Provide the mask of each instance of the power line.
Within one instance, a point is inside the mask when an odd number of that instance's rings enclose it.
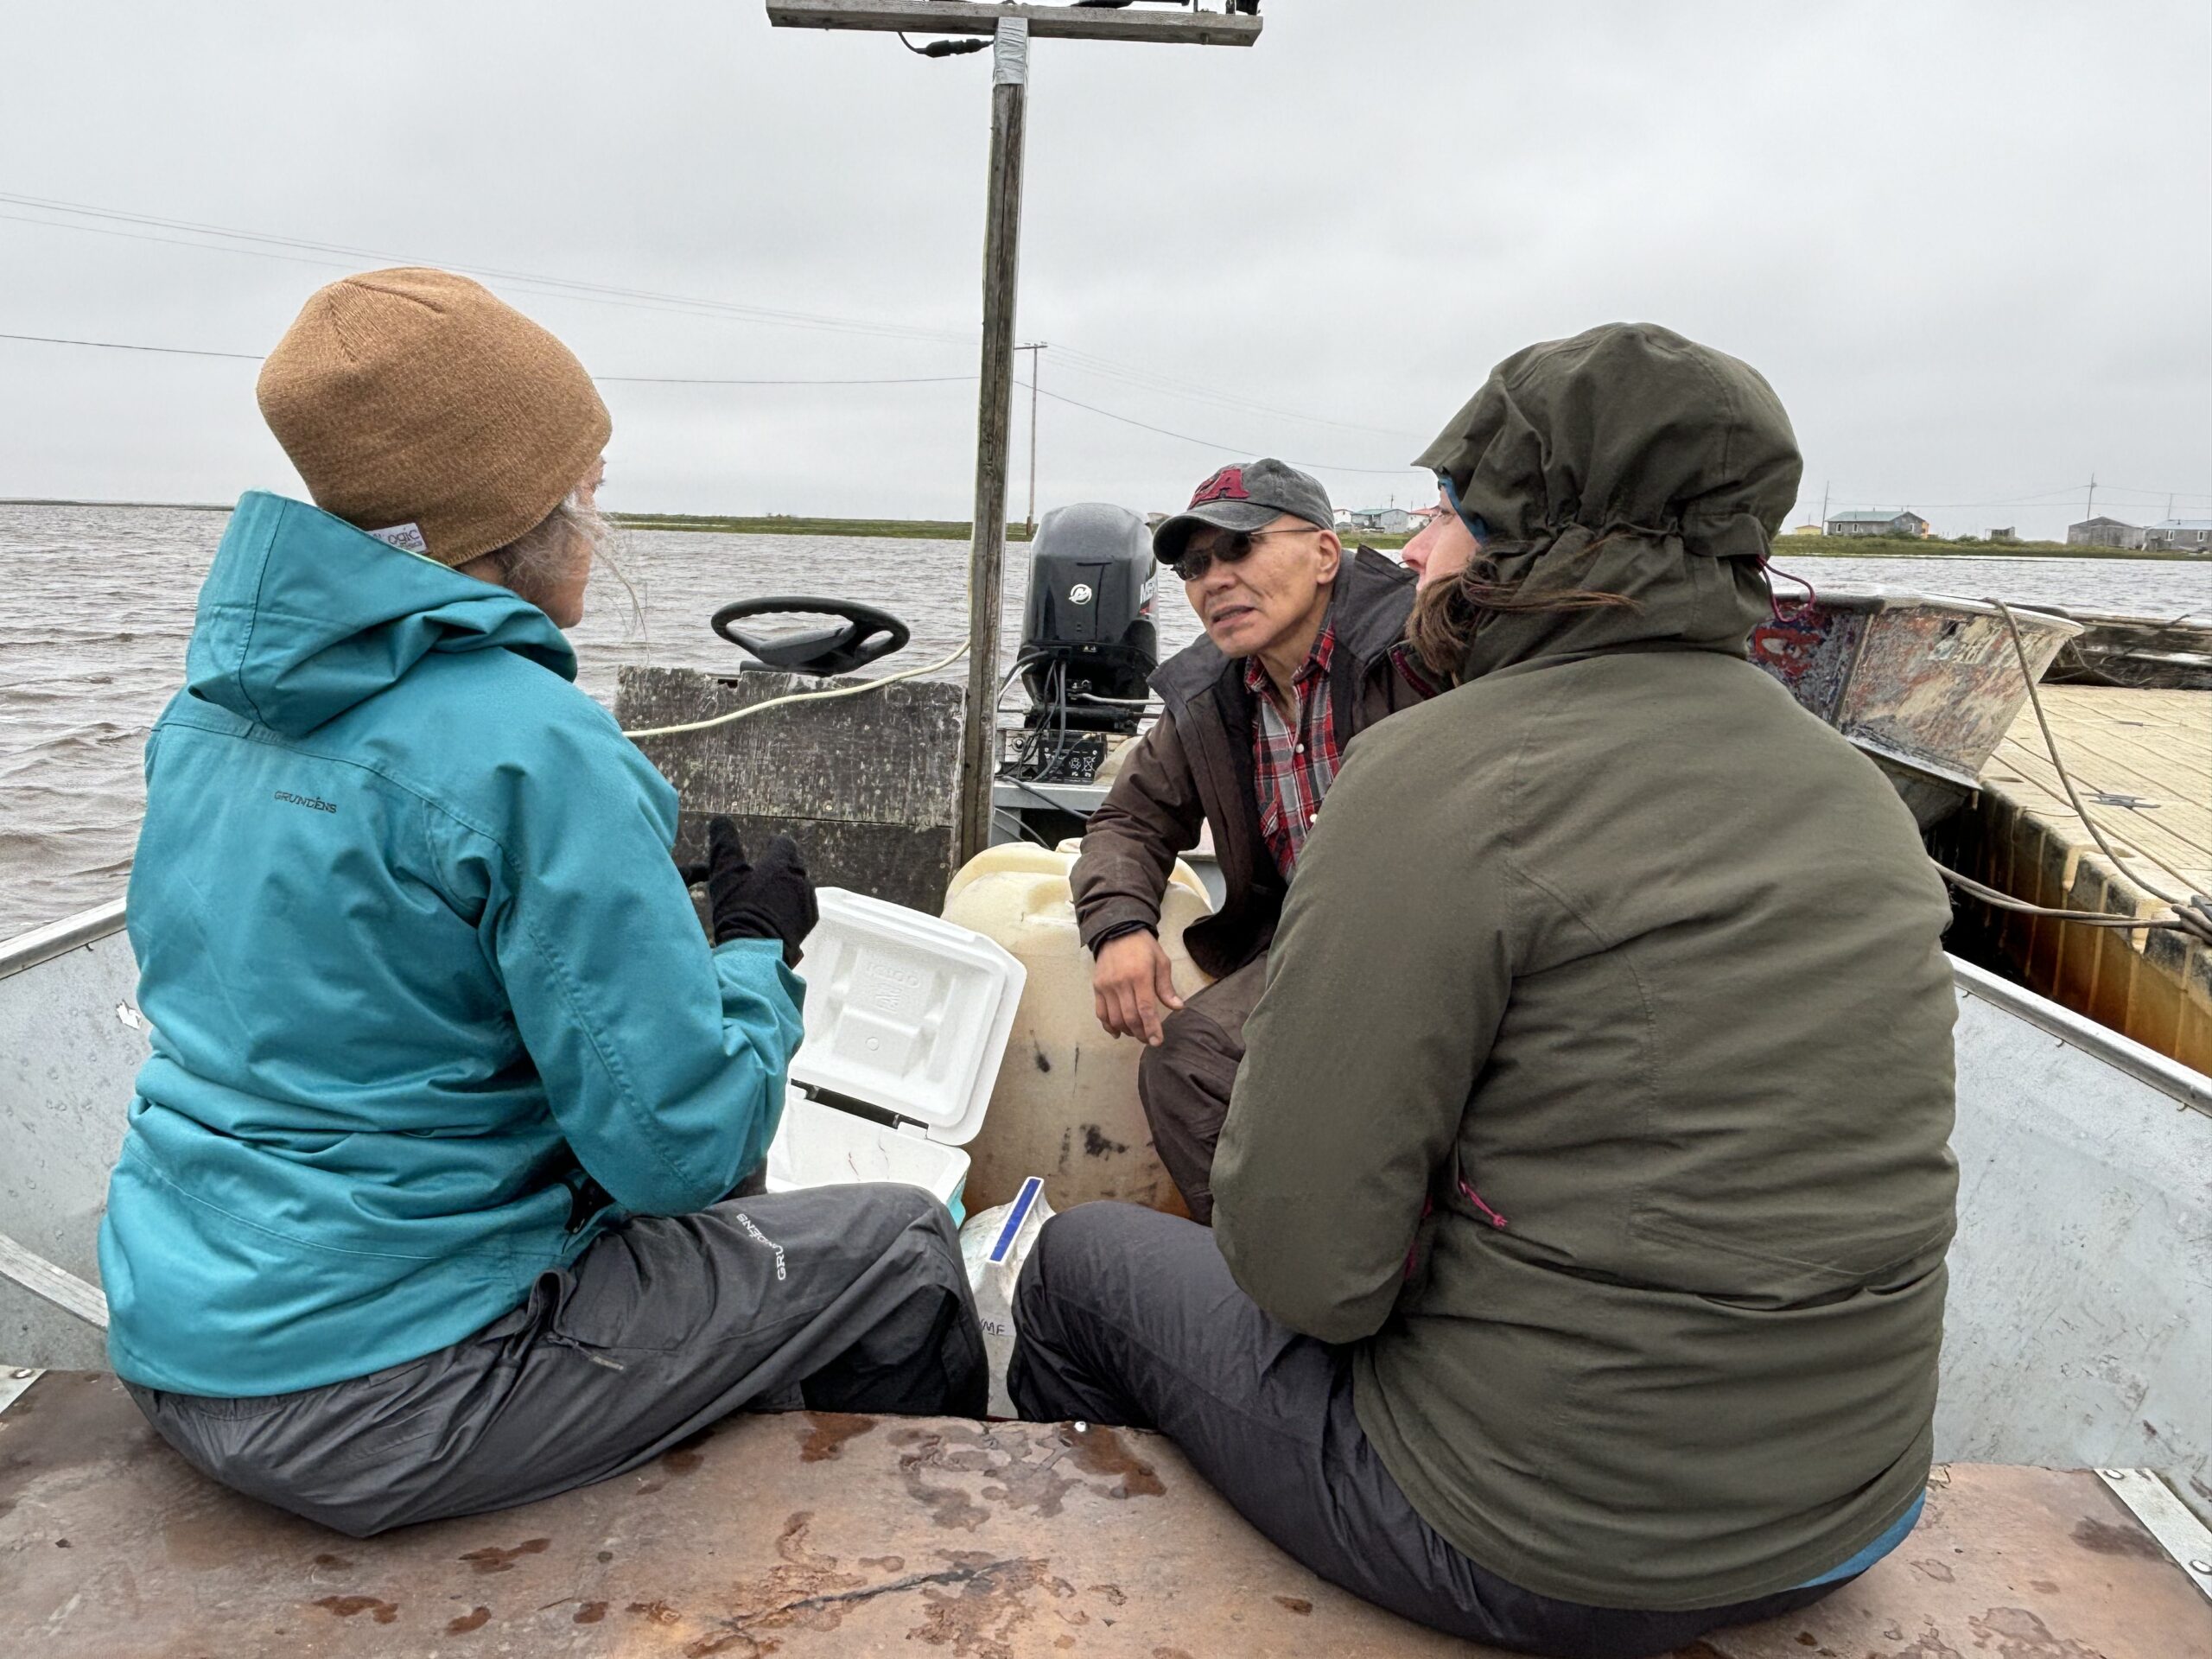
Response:
[[[1262,452],[1253,448],[1173,431],[1046,390],[1038,388],[1044,397],[1076,407],[1127,425],[1209,448],[1218,454],[1251,454]],[[1386,468],[1334,466],[1306,461],[1291,460],[1288,464],[1319,472],[1399,476],[1417,469],[1409,465]]]
[[[26,334],[0,333],[0,339],[99,349],[257,361],[263,361],[263,354],[218,351],[37,335]]]
[[[2212,499],[2212,492],[2199,492],[2144,489],[2100,483],[2097,488],[2107,493],[2139,495],[2152,498],[2178,498],[2196,499]]]
[[[416,257],[308,238],[0,191],[0,202],[136,228],[116,229],[3,213],[0,219],[49,228],[265,258],[328,269],[354,270],[346,261],[369,260],[388,264],[425,263]],[[782,309],[467,262],[442,262],[455,269],[554,296],[637,309],[721,316],[766,325],[967,345],[973,337],[968,331]],[[1181,378],[1065,346],[1057,346],[1077,372],[1220,407],[1318,426],[1421,442],[1425,435],[1300,413],[1213,385]],[[258,244],[255,248],[225,245],[235,241]],[[318,254],[343,256],[342,260],[307,257]],[[220,237],[224,243],[189,239]]]
[[[598,383],[721,386],[861,386],[973,383],[978,377],[971,374],[944,376],[845,378],[755,378],[641,376],[593,376]]]
[[[594,380],[611,384],[632,384],[743,386],[863,385],[948,384],[975,381],[975,375],[853,379],[753,378],[702,377],[596,376]],[[260,354],[0,332],[0,339],[91,348],[253,361],[263,360]],[[1253,448],[1172,430],[1039,387],[1037,394],[1119,423],[1225,454],[1260,454]],[[1301,461],[1291,463],[1320,472],[1395,475],[1414,469],[1344,467]]]
[[[724,386],[868,386],[974,383],[976,375],[916,377],[833,378],[760,378],[599,375],[594,380],[607,384]],[[115,351],[250,361],[262,361],[264,354],[2,332],[0,340]],[[1226,454],[1258,454],[1262,449],[1177,431],[1037,386],[1035,394],[1132,427]],[[1961,503],[1920,502],[1915,507],[1932,512],[2008,506],[2052,506],[2082,486],[2075,484],[2024,496]],[[1296,460],[1290,463],[1313,471],[1366,475],[1397,475],[1416,468],[1350,467]],[[2126,493],[2212,500],[2212,493],[2124,489]],[[2097,487],[2108,493],[2124,488],[2100,483]],[[1836,492],[1848,500],[1853,493]]]
[[[1223,390],[1125,365],[1073,348],[1066,348],[1065,360],[1081,372],[1245,412],[1260,413],[1340,429],[1423,442],[1428,435],[1302,414]]]
[[[862,386],[973,382],[974,375],[843,378],[760,378],[641,376],[595,376],[594,380],[603,383],[753,386]],[[98,349],[255,361],[264,361],[263,354],[0,332],[0,339]]]
[[[964,344],[971,338],[965,331],[784,310],[696,296],[594,283],[464,261],[426,262],[419,257],[372,250],[0,193],[0,201],[152,229],[122,230],[4,213],[0,219],[37,226],[351,270],[360,259],[387,265],[441,263],[446,268],[479,275],[526,291],[627,308],[720,315],[765,325]],[[223,238],[265,245],[251,248],[188,238],[191,236]],[[271,247],[345,256],[343,259],[303,257],[301,253],[272,252]],[[161,229],[184,232],[186,236],[157,234]]]

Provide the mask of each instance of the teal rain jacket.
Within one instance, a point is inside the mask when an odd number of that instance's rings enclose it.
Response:
[[[309,505],[257,492],[242,499],[200,595],[184,686],[146,746],[147,807],[129,890],[129,925],[154,1052],[141,1072],[99,1240],[114,1369],[134,1383],[203,1395],[267,1395],[351,1378],[448,1346],[522,1303],[538,1273],[569,1262],[621,1214],[681,1215],[719,1200],[764,1154],[779,1122],[804,990],[772,941],[708,946],[671,856],[677,798],[602,708],[573,685],[574,652],[545,614],[512,593],[386,545]]]

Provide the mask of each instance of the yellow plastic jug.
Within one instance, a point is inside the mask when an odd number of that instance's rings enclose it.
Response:
[[[1079,942],[1069,878],[1079,844],[1070,841],[1056,849],[1015,842],[988,849],[957,873],[948,888],[944,917],[993,938],[1022,963],[1027,976],[988,1115],[970,1146],[966,1205],[972,1213],[1012,1199],[1026,1176],[1039,1175],[1056,1211],[1096,1199],[1120,1199],[1178,1214],[1185,1213],[1179,1196],[1156,1154],[1137,1094],[1138,1040],[1109,1036],[1097,1023],[1091,986],[1092,960]],[[1183,949],[1183,930],[1211,911],[1203,885],[1188,866],[1178,861],[1164,898],[1160,931],[1179,994],[1186,997],[1210,982]]]

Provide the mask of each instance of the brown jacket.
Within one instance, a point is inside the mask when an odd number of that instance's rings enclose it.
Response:
[[[1177,855],[1197,846],[1202,824],[1211,824],[1226,893],[1221,910],[1185,931],[1192,958],[1210,975],[1221,978],[1263,954],[1273,937],[1286,886],[1260,831],[1253,760],[1252,709],[1242,668],[1204,637],[1166,662],[1151,677],[1166,711],[1129,754],[1105,799],[1091,817],[1071,880],[1082,941],[1093,949],[1101,936],[1134,922],[1157,929],[1161,899]],[[1414,573],[1370,549],[1360,548],[1343,562],[1330,606],[1338,647],[1332,664],[1332,696],[1344,742],[1388,715],[1421,702],[1422,695],[1399,672],[1392,655],[1411,612]]]

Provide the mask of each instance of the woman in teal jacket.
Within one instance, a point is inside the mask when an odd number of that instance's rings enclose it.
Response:
[[[787,841],[750,866],[724,825],[710,847],[711,949],[672,858],[676,795],[574,679],[575,658],[561,630],[578,620],[600,522],[592,506],[609,419],[582,368],[553,337],[462,277],[404,269],[346,279],[316,294],[264,369],[262,408],[321,507],[257,493],[241,500],[200,594],[183,686],[148,741],[146,810],[128,901],[154,1053],[141,1073],[100,1237],[112,1363],[160,1433],[216,1479],[358,1535],[407,1522],[496,1508],[617,1474],[746,1403],[885,1411],[981,1411],[982,1354],[949,1215],[918,1189],[880,1185],[731,1198],[773,1137],[801,1026],[798,945],[812,917],[811,889]]]

